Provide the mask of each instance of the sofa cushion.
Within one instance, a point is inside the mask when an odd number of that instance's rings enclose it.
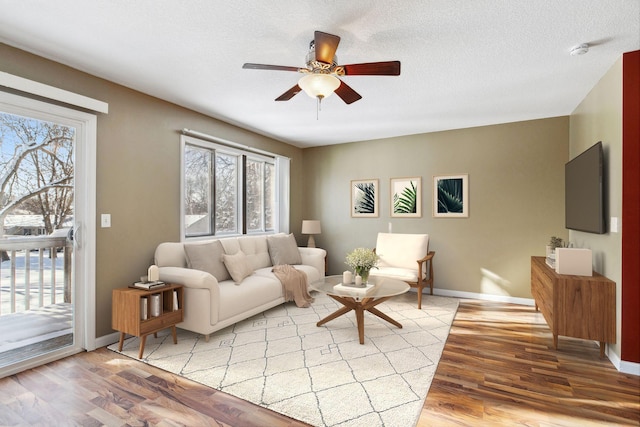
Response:
[[[231,277],[223,262],[222,255],[224,254],[224,250],[219,240],[203,243],[190,243],[184,245],[184,250],[186,255],[188,268],[205,271],[213,275],[219,281],[229,280]]]
[[[269,253],[271,259],[272,265],[283,265],[287,264],[292,265],[301,264],[302,262],[301,256],[297,246],[295,238],[293,234],[278,234],[267,236],[267,240]]]
[[[389,267],[381,267],[379,268],[375,268],[370,271],[370,276],[377,276],[388,277],[407,282],[417,282],[417,269],[409,269]]]
[[[222,257],[224,264],[228,270],[231,277],[236,284],[240,284],[243,279],[254,273],[246,256],[241,250],[236,253],[231,255],[227,254],[223,254]]]
[[[259,236],[244,236],[237,238],[240,250],[245,253],[253,270],[260,268],[268,267],[272,266],[267,244],[267,240],[263,234]]]
[[[224,248],[224,252],[227,254],[234,254],[241,250],[238,239],[237,237],[231,237],[233,238],[226,237],[228,238],[223,238],[219,240]]]
[[[235,285],[230,281],[226,281],[219,284],[220,296],[219,319],[220,321],[249,312],[257,307],[276,301],[284,302],[282,286],[276,278],[271,279],[263,276],[252,275],[244,279],[242,286]]]

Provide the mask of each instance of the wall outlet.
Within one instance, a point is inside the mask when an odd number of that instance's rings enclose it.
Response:
[[[110,214],[101,214],[101,227],[103,228],[107,228],[111,227],[111,218]]]

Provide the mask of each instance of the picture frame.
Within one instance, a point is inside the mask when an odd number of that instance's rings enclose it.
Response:
[[[379,203],[379,179],[366,179],[362,180],[351,180],[351,217],[359,218],[374,217],[379,217],[379,211],[378,207]]]
[[[422,213],[421,209],[422,203],[421,197],[422,193],[421,184],[421,177],[405,177],[401,178],[391,178],[390,183],[390,212],[391,217],[418,218],[422,217]]]
[[[440,218],[467,218],[469,215],[469,191],[468,174],[459,174],[457,175],[442,175],[433,177],[433,217]]]

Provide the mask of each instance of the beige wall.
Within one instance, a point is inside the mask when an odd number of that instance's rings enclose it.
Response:
[[[112,228],[97,228],[96,255],[96,337],[111,333],[111,290],[128,284],[145,273],[152,260],[155,247],[162,241],[176,241],[180,240],[179,231],[180,139],[178,131],[185,127],[290,157],[292,176],[302,177],[302,150],[241,129],[177,106],[10,47],[0,43],[0,71],[71,91],[109,103],[109,115],[98,114],[97,169],[97,214],[108,213],[112,214]],[[302,199],[303,181],[299,178],[292,180],[291,201]],[[291,223],[298,227],[302,219],[299,204],[292,202]]]
[[[303,150],[307,175],[304,216],[322,221],[322,234],[316,237],[316,244],[328,250],[330,273],[339,273],[346,269],[344,258],[351,249],[358,246],[374,247],[377,232],[386,232],[390,221],[395,233],[430,233],[430,249],[435,251],[435,288],[448,290],[526,298],[530,298],[530,256],[544,255],[547,242],[553,234],[568,238],[564,223],[564,164],[568,159],[569,117],[547,119],[314,148]],[[469,173],[470,215],[468,219],[432,218],[432,175]],[[390,178],[422,176],[422,218],[390,218]],[[350,218],[350,180],[376,178],[380,180],[380,218]]]
[[[343,263],[346,252],[357,246],[374,246],[377,231],[387,231],[390,221],[394,232],[431,234],[431,249],[437,251],[435,262],[435,288],[459,291],[529,298],[529,264],[531,255],[543,255],[545,245],[551,235],[565,236],[564,212],[563,165],[568,159],[569,119],[565,117],[315,148],[303,150],[270,139],[13,48],[0,44],[0,70],[101,100],[109,103],[109,115],[98,115],[97,180],[97,214],[112,214],[112,228],[97,230],[96,313],[96,337],[111,333],[111,289],[127,284],[145,272],[158,242],[179,239],[179,130],[185,127],[290,157],[292,176],[291,201],[291,229],[302,243],[307,238],[299,234],[302,218],[322,219],[323,234],[316,236],[317,245],[328,249],[330,272],[337,273],[347,268]],[[466,219],[435,219],[431,215],[432,175],[468,173],[470,188],[470,217]],[[422,176],[422,219],[389,219],[389,178]],[[378,178],[380,182],[380,217],[376,219],[350,219],[350,179]]]
[[[570,239],[575,246],[592,249],[595,270],[617,283],[617,343],[611,349],[620,356],[622,278],[621,273],[622,242],[620,233],[609,232],[610,217],[616,217],[621,221],[622,209],[622,59],[619,59],[590,92],[574,111],[570,119],[570,157],[573,158],[597,142],[602,140],[605,154],[605,215],[608,232],[601,235],[574,231],[570,231]]]

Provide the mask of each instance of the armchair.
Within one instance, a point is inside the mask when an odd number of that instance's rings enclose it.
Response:
[[[433,295],[433,268],[432,261],[436,251],[428,251],[429,234],[414,234],[378,233],[375,251],[380,259],[377,269],[372,269],[369,275],[389,277],[404,281],[413,288],[417,288],[418,300],[418,308],[421,309],[423,287],[429,286],[431,295]]]

